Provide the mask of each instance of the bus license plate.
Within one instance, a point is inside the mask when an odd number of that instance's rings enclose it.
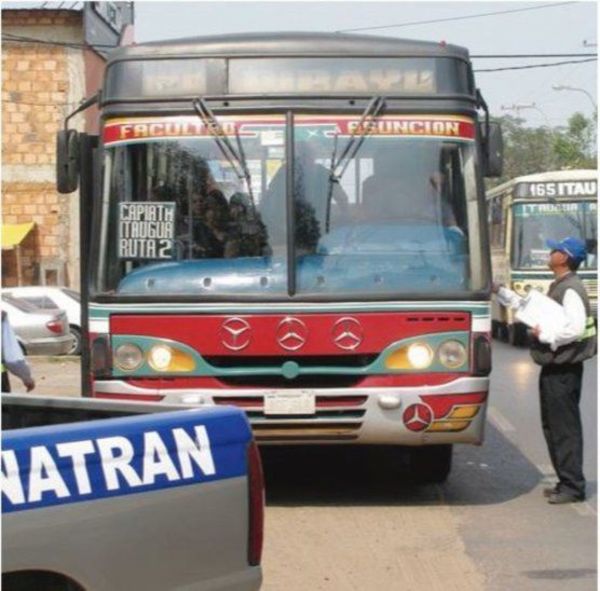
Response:
[[[288,393],[267,393],[264,398],[264,411],[265,415],[314,415],[316,411],[315,395],[309,392]]]

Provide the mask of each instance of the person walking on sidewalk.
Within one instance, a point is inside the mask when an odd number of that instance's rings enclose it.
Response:
[[[1,351],[2,355],[2,366],[1,389],[2,393],[10,393],[11,389],[8,374],[9,371],[21,379],[27,390],[28,393],[35,388],[35,382],[32,377],[30,368],[25,359],[9,321],[6,312],[2,311],[1,315],[2,333]]]
[[[547,245],[550,249],[548,265],[555,277],[547,295],[563,307],[565,319],[561,326],[551,329],[543,326],[534,326],[531,353],[534,362],[541,366],[539,385],[542,427],[553,467],[559,480],[554,487],[545,489],[544,494],[552,505],[585,501],[585,480],[583,472],[583,437],[579,406],[582,388],[583,362],[596,354],[597,348],[596,329],[585,287],[575,272],[586,258],[586,245],[578,238],[568,237],[560,241],[547,240]],[[509,289],[495,285],[493,289],[502,305],[517,309],[521,302],[520,297]]]

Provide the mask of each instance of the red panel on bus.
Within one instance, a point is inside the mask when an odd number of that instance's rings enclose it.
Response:
[[[470,314],[459,312],[413,312],[405,313],[317,314],[218,315],[113,315],[110,320],[110,331],[112,335],[124,334],[169,339],[190,346],[204,356],[275,356],[354,355],[377,354],[391,344],[402,339],[433,333],[470,330]]]

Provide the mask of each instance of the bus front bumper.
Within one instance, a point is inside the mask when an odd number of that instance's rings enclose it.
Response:
[[[489,381],[488,377],[461,377],[447,384],[433,386],[374,388],[248,389],[154,389],[136,387],[123,380],[96,381],[94,397],[138,401],[156,399],[170,405],[207,406],[231,404],[242,408],[246,411],[258,442],[272,444],[346,443],[417,446],[421,445],[463,443],[480,444],[483,438]]]

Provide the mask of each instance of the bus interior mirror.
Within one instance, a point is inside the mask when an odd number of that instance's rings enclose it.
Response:
[[[483,140],[484,166],[484,176],[489,178],[500,177],[503,171],[503,153],[504,149],[501,125],[497,122],[489,122],[487,128],[490,133],[486,133],[486,122],[480,122],[480,135]]]
[[[79,134],[76,130],[68,129],[57,131],[56,151],[57,149],[56,157],[57,167],[56,171],[57,185],[58,192],[63,194],[72,192],[76,190],[78,186],[79,168]]]

